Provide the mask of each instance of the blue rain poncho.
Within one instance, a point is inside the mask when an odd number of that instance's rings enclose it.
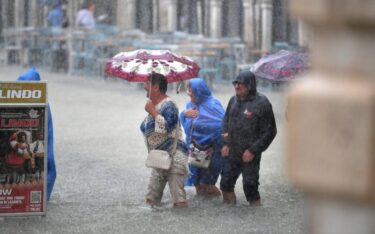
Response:
[[[52,117],[50,108],[48,103],[47,107],[48,111],[48,163],[47,167],[48,171],[47,176],[47,201],[50,198],[56,178],[56,169],[54,157],[54,153],[53,149],[54,149],[53,143],[54,145],[53,136],[53,128]],[[40,81],[40,76],[38,71],[33,67],[34,68],[31,68],[16,79],[19,81]]]
[[[49,26],[54,27],[61,27],[64,19],[64,15],[63,10],[61,4],[56,4],[54,8],[50,11],[47,17],[47,21]]]
[[[189,165],[190,175],[184,183],[189,186],[200,183],[207,184],[215,184],[218,176],[221,170],[222,161],[220,152],[223,142],[222,143],[221,128],[222,120],[224,116],[224,109],[220,102],[212,96],[212,94],[209,88],[203,79],[199,78],[195,78],[188,81],[197,100],[197,104],[190,101],[186,104],[186,109],[197,109],[199,113],[196,118],[186,118],[183,110],[180,115],[180,120],[185,132],[186,138],[186,144],[188,148],[191,141],[191,137],[201,146],[214,144],[214,152],[210,167],[207,169],[202,169]],[[191,135],[191,127],[193,123],[193,130]]]

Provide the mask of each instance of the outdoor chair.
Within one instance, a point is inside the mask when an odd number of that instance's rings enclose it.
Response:
[[[19,29],[13,28],[8,28],[3,30],[4,46],[5,51],[6,55],[6,64],[19,64],[21,60],[21,47],[20,34]]]
[[[229,82],[234,79],[236,70],[236,58],[235,60],[234,56],[229,56],[220,60],[218,67],[216,76],[218,81],[221,82]]]
[[[213,88],[213,84],[216,77],[218,71],[219,55],[219,54],[217,49],[209,48],[201,48],[200,53],[199,64],[201,68],[199,73],[199,77],[203,78],[209,86],[211,88]]]

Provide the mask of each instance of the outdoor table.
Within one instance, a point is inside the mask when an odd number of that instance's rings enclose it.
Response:
[[[68,62],[67,64],[68,56],[68,50],[67,43],[68,37],[64,34],[60,34],[58,35],[52,35],[49,39],[51,51],[50,50],[51,56],[51,60],[52,64],[51,65],[51,69],[54,70],[58,71],[60,69],[64,69],[66,72],[68,69]]]
[[[119,52],[119,47],[120,49],[121,45],[120,41],[116,38],[111,38],[107,39],[99,40],[94,40],[89,42],[95,49],[94,48],[95,57],[96,63],[95,61],[94,73],[100,76],[104,76],[104,71],[105,65],[107,60],[117,53]]]
[[[71,74],[75,73],[81,70],[83,66],[83,62],[87,48],[87,44],[86,37],[92,33],[88,31],[87,32],[82,30],[73,30],[75,31],[70,31],[68,35],[68,48],[69,64],[68,73]]]
[[[6,55],[6,64],[14,63],[18,64],[21,60],[21,51],[22,47],[21,42],[21,33],[19,29],[18,29],[13,28],[3,29],[4,47]]]
[[[95,47],[96,53],[97,56],[103,58],[108,58],[113,56],[119,46],[119,41],[115,39],[105,39],[103,40],[96,40],[90,41],[91,45]]]
[[[42,35],[41,31],[34,28],[29,30],[25,31],[25,42],[26,58],[27,63],[32,66],[35,65],[40,65],[42,62],[43,48],[43,44]]]

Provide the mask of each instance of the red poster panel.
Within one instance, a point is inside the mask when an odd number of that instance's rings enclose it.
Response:
[[[45,199],[46,189],[47,141],[46,126],[47,112],[46,105],[30,104],[23,105],[24,101],[14,104],[1,100],[6,97],[4,90],[0,96],[0,216],[25,215],[43,215],[45,211],[46,197]],[[20,90],[26,86],[19,85]],[[27,86],[28,90],[34,90]],[[24,95],[22,98],[29,97]]]

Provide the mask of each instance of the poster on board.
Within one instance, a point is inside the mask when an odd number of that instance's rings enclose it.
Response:
[[[0,82],[0,216],[41,215],[45,215],[46,196],[47,154],[47,145],[46,143],[48,138],[46,128],[47,117],[46,83],[42,82]]]

